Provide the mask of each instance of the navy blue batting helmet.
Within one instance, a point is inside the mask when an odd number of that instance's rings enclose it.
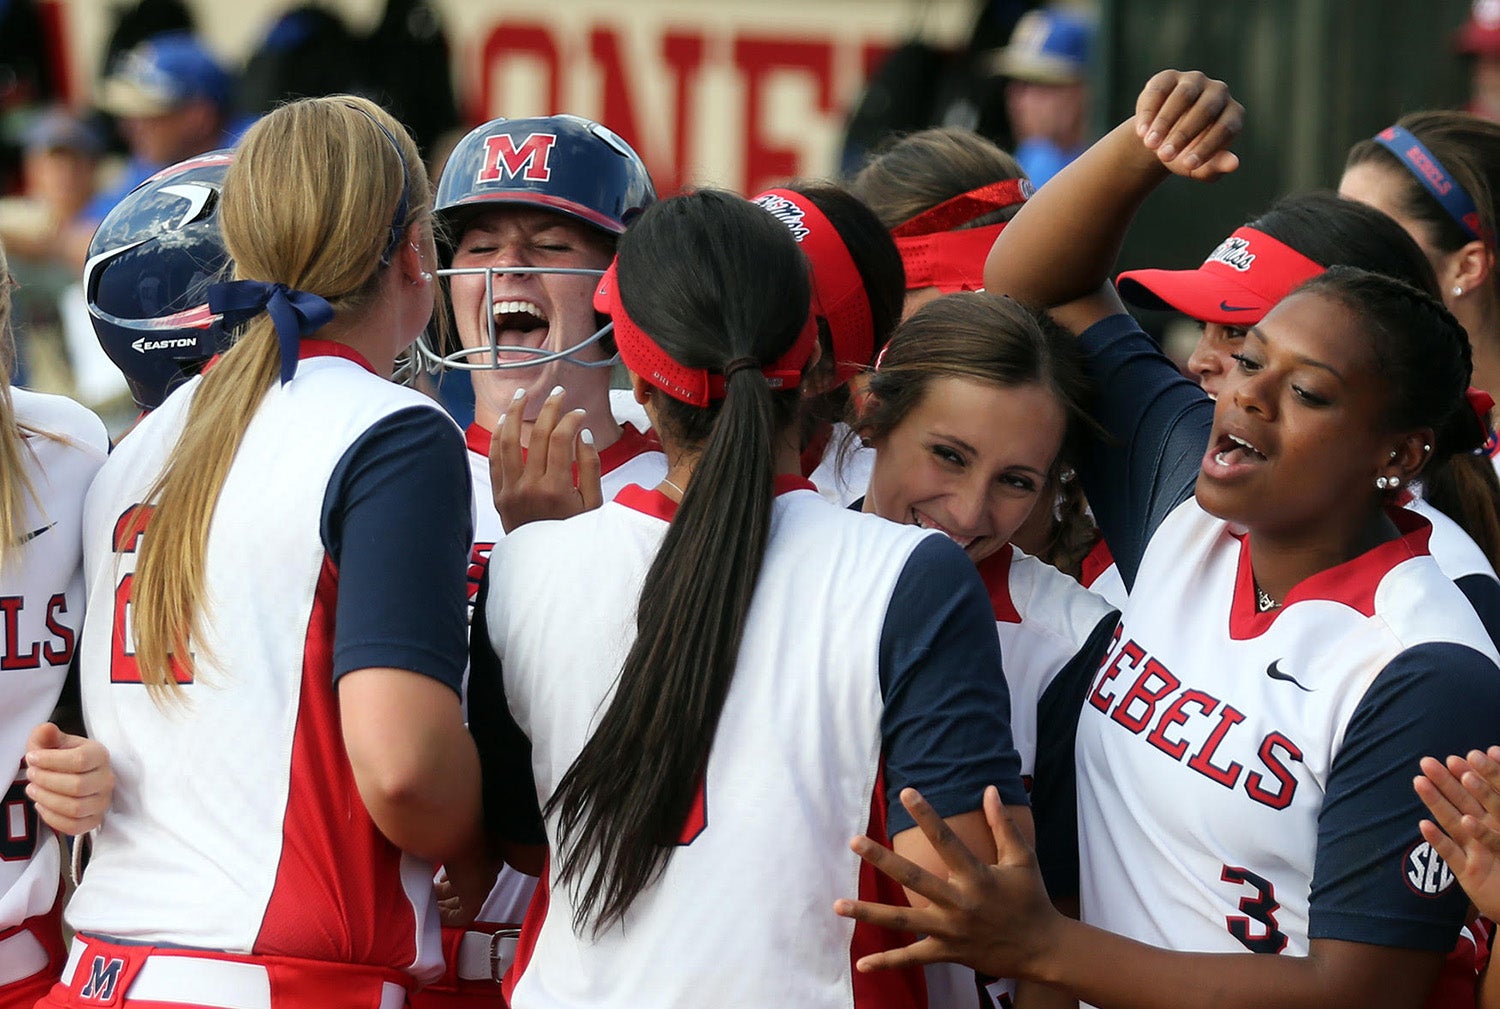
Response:
[[[466,215],[499,206],[518,205],[555,212],[576,219],[612,237],[620,234],[657,196],[643,161],[621,137],[599,123],[570,114],[524,119],[495,119],[473,130],[459,142],[447,160],[437,187],[435,211],[452,242],[460,239]],[[464,370],[503,370],[532,367],[563,358],[584,367],[612,367],[614,360],[583,360],[584,351],[608,337],[607,319],[592,337],[560,351],[500,344],[493,317],[489,319],[488,347],[462,348],[444,356],[435,350],[424,333],[415,346],[428,367]],[[498,273],[565,273],[601,276],[604,271],[542,267],[479,267],[461,270],[440,269],[438,274],[450,277],[459,273],[485,274],[487,290]],[[520,360],[500,361],[501,355]]]
[[[600,124],[569,114],[525,119],[495,119],[473,130],[456,145],[445,166],[436,192],[435,211],[449,221],[464,208],[507,202],[527,204],[568,215],[616,236],[657,197],[643,161],[622,138]]]
[[[219,318],[207,308],[207,285],[228,278],[231,263],[219,232],[217,213],[223,180],[234,155],[218,150],[166,168],[141,184],[112,209],[100,223],[91,242],[84,271],[84,290],[91,320],[103,350],[123,374],[138,407],[154,410],[176,384],[195,374],[210,357],[227,349],[231,341]]]

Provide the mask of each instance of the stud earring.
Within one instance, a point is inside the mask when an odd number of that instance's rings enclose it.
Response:
[[[423,271],[418,275],[423,283],[430,283],[433,279],[433,274],[428,271]]]
[[[1398,489],[1401,485],[1402,482],[1400,477],[1396,476],[1391,476],[1389,479],[1389,489]]]
[[[1375,486],[1380,490],[1385,490],[1391,485],[1388,477],[1382,475],[1376,479]]]
[[[1452,293],[1454,297],[1461,297],[1464,292],[1464,288],[1462,286],[1456,285],[1452,289]]]

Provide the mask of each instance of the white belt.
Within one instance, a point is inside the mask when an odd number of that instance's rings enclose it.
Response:
[[[47,967],[49,960],[48,953],[38,938],[30,931],[24,928],[14,934],[0,941],[0,985],[4,985],[33,976]]]
[[[457,964],[457,975],[462,980],[478,980],[491,981],[498,984],[515,959],[520,929],[502,929],[494,932],[465,931],[458,949]]]
[[[271,996],[268,971],[260,964],[195,956],[179,956],[166,952],[157,952],[148,956],[124,995],[125,1000],[188,1003],[225,1009],[271,1009]],[[408,995],[401,984],[383,981],[379,1009],[403,1009]],[[71,985],[76,971],[85,957],[88,945],[86,938],[74,940],[61,980],[64,985]]]

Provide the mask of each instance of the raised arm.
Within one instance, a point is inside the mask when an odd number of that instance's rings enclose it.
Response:
[[[1162,71],[1148,82],[1138,98],[1136,116],[1117,127],[1037,192],[996,241],[986,264],[986,288],[1049,309],[1057,321],[1078,334],[1095,392],[1090,411],[1109,437],[1092,439],[1076,462],[1097,521],[1129,587],[1151,534],[1168,513],[1191,494],[1212,423],[1212,405],[1125,313],[1109,277],[1128,226],[1145,197],[1172,173],[1209,181],[1237,167],[1237,158],[1223,146],[1240,131],[1244,109],[1230,97],[1224,84],[1197,73]]]
[[[1227,86],[1198,72],[1162,71],[1151,78],[1138,97],[1136,115],[1115,128],[1034,194],[996,241],[985,264],[985,288],[1052,311],[1058,321],[1079,334],[1103,317],[1124,312],[1109,280],[1127,229],[1144,200],[1170,173],[1210,182],[1237,168],[1239,158],[1226,148],[1243,126],[1244,108],[1230,96]]]

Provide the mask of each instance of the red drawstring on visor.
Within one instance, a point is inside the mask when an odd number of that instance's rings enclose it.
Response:
[[[612,262],[597,286],[594,298],[594,310],[609,315],[613,322],[613,335],[622,360],[629,370],[673,398],[700,408],[706,408],[711,401],[725,398],[726,377],[722,374],[684,365],[674,359],[628,316],[619,295],[616,260]],[[816,345],[817,328],[814,316],[809,314],[802,330],[783,356],[760,370],[773,390],[794,389],[800,384],[802,372]]]
[[[980,187],[952,198],[893,228],[891,232],[903,260],[908,290],[935,287],[944,292],[983,290],[983,268],[990,248],[1006,224],[1001,223],[963,230],[952,230],[987,213],[1024,203],[1034,192],[1034,186],[1027,179],[1011,179]]]
[[[841,384],[868,369],[874,350],[874,326],[869,298],[859,271],[847,247],[835,227],[808,198],[787,189],[771,189],[751,199],[787,226],[800,245],[811,267],[813,313],[826,321],[831,337],[836,378]]]

